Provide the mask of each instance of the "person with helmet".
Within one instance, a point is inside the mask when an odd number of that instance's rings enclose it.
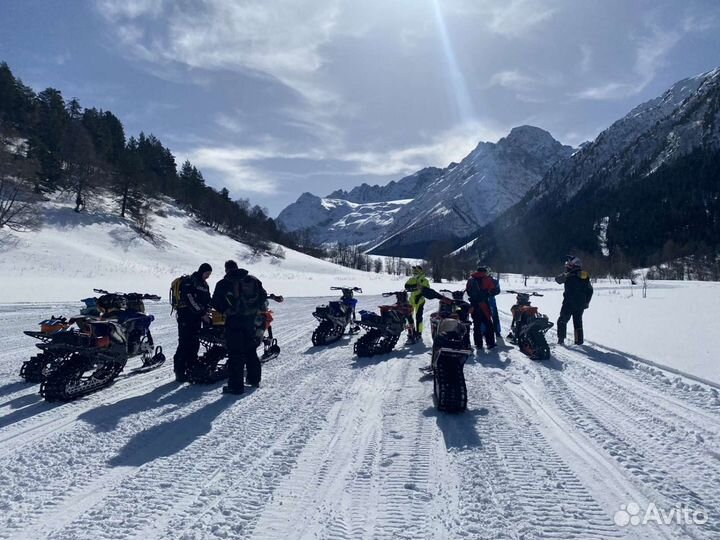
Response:
[[[568,256],[565,265],[565,272],[555,277],[556,283],[564,285],[563,301],[557,323],[558,343],[562,345],[566,337],[567,323],[572,317],[574,330],[574,343],[579,345],[584,342],[584,337],[582,317],[584,310],[588,309],[593,293],[593,288],[590,281],[589,273],[583,270],[581,260],[574,256]]]
[[[496,345],[496,337],[490,301],[491,297],[496,296],[499,292],[499,288],[497,282],[488,274],[488,270],[486,266],[479,263],[476,271],[472,273],[470,278],[467,283],[466,289],[472,308],[473,328],[475,345],[478,350],[482,350],[484,336],[487,347],[492,350]]]
[[[196,360],[200,345],[199,335],[203,319],[207,321],[211,298],[207,281],[213,271],[210,264],[204,263],[199,266],[198,270],[189,276],[182,277],[177,312],[178,334],[178,345],[174,358],[174,371],[177,382],[182,383],[187,381],[187,371]]]
[[[429,281],[425,275],[422,266],[418,265],[412,267],[412,274],[405,284],[405,290],[409,292],[409,299],[410,303],[413,308],[414,318],[414,330],[412,338],[415,342],[421,338],[423,327],[423,315],[425,300],[423,294],[423,290],[430,287]]]

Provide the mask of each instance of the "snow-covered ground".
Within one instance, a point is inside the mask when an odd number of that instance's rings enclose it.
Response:
[[[614,281],[602,279],[594,284],[595,293],[590,308],[584,315],[585,336],[590,345],[599,343],[645,360],[708,379],[720,385],[720,355],[714,339],[717,323],[720,319],[720,283],[704,282],[648,281],[647,297],[643,298],[641,285],[631,285],[627,279],[618,284]],[[540,278],[529,278],[527,288],[544,294],[544,298],[533,298],[533,303],[555,321],[562,302],[562,286]],[[503,289],[525,289],[522,277],[510,275],[500,284]],[[503,294],[498,297],[498,305],[509,315],[515,295]],[[568,333],[572,336],[572,321]]]
[[[316,323],[311,314],[331,284],[353,283],[370,292],[359,296],[361,310],[385,303],[376,293],[401,287],[401,279],[352,271],[287,250],[285,260],[251,259],[248,248],[192,223],[186,216],[166,208],[169,217],[156,217],[157,246],[149,243],[111,214],[78,215],[61,202],[48,207],[48,227],[43,232],[2,236],[0,265],[0,463],[0,539],[337,539],[599,539],[717,539],[720,535],[720,373],[713,345],[720,307],[720,283],[651,282],[644,299],[640,287],[600,280],[585,319],[586,346],[553,347],[550,362],[531,362],[515,348],[503,345],[473,358],[466,367],[470,410],[460,415],[439,414],[432,404],[432,380],[418,370],[429,362],[429,340],[375,359],[355,359],[350,338],[327,348],[311,348],[310,335]],[[283,353],[264,367],[262,387],[238,399],[220,394],[220,386],[176,385],[170,363],[153,372],[132,376],[124,373],[112,387],[68,404],[47,404],[17,375],[22,361],[35,353],[33,340],[21,334],[49,315],[72,314],[93,287],[166,293],[169,280],[207,260],[219,270],[223,260],[235,257],[263,279],[269,290],[290,296],[275,307],[274,329]],[[175,325],[166,302],[147,306],[154,315],[153,334],[171,358],[177,341]],[[534,302],[555,321],[563,293],[554,282],[530,277],[527,287],[545,294]],[[498,302],[506,332],[514,295],[502,294]],[[680,508],[707,513],[707,523],[686,523]],[[525,288],[519,276],[503,276],[502,289]],[[631,517],[644,517],[649,510],[651,523],[627,524]],[[664,517],[673,523],[661,526],[651,520]]]
[[[232,258],[261,279],[268,289],[278,294],[304,296],[325,294],[331,285],[364,283],[369,292],[379,293],[396,288],[399,282],[397,278],[352,270],[284,248],[285,258],[267,256],[255,257],[248,247],[197,223],[170,205],[161,204],[166,216],[153,215],[154,244],[139,234],[105,204],[79,214],[74,212],[70,201],[46,204],[44,215],[46,224],[42,231],[29,233],[0,232],[0,281],[6,285],[0,289],[0,302],[70,301],[91,295],[93,288],[120,290],[138,290],[166,297],[170,282],[177,276],[195,271],[202,262],[209,262],[215,271],[210,281],[214,283],[222,277],[223,261]]]
[[[0,362],[0,539],[291,539],[462,538],[495,539],[716,539],[720,534],[720,401],[717,391],[705,385],[674,382],[675,376],[636,361],[632,355],[596,343],[583,347],[553,347],[552,361],[533,363],[512,347],[502,346],[467,363],[469,410],[461,415],[438,414],[432,404],[432,381],[418,370],[429,362],[428,346],[399,347],[393,354],[365,360],[353,358],[350,337],[328,348],[311,348],[312,310],[320,298],[291,298],[276,308],[275,331],[282,348],[281,356],[264,366],[262,387],[238,399],[221,395],[220,385],[194,386],[174,384],[170,364],[148,374],[120,378],[111,388],[68,404],[47,404],[37,394],[37,387],[21,382],[16,373],[22,360],[34,352],[31,340],[21,333],[49,313],[72,312],[78,304],[3,305],[0,309],[3,347]],[[709,513],[707,524],[624,525],[622,510],[632,503],[669,512],[680,505]],[[154,307],[156,340],[172,352],[177,338],[166,304]],[[602,344],[601,331],[589,317],[589,334]],[[362,297],[364,308],[382,303],[380,297]]]

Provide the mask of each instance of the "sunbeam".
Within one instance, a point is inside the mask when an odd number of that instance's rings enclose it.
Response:
[[[448,74],[448,92],[456,109],[456,112],[461,123],[469,123],[475,119],[475,113],[473,105],[469,95],[467,84],[464,76],[459,66],[455,52],[447,30],[443,14],[441,9],[439,0],[431,0],[434,10],[436,23],[439,35],[442,43]]]

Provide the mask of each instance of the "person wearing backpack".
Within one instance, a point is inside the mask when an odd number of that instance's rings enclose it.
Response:
[[[176,381],[181,383],[187,381],[187,371],[191,364],[196,361],[199,348],[199,334],[203,320],[207,321],[211,298],[207,280],[212,272],[212,267],[207,263],[203,263],[193,274],[180,277],[173,281],[171,288],[172,309],[177,312],[178,334],[178,345],[174,358],[174,370]]]
[[[225,264],[225,277],[217,284],[212,297],[212,306],[225,316],[225,338],[228,355],[228,384],[223,387],[223,393],[234,394],[243,394],[245,385],[244,372],[247,366],[247,385],[258,387],[261,380],[261,364],[257,354],[258,341],[256,334],[257,319],[267,303],[268,296],[260,280],[249,274],[247,270],[238,268],[236,261],[229,260]]]
[[[580,345],[584,343],[583,313],[589,306],[593,294],[593,290],[589,273],[583,270],[581,260],[574,256],[568,256],[565,265],[565,272],[555,277],[556,283],[564,285],[563,300],[557,324],[558,343],[562,346],[566,337],[567,325],[571,317],[573,319],[574,335],[574,343]]]
[[[475,345],[477,350],[483,350],[483,336],[489,350],[496,347],[495,330],[490,302],[490,298],[498,294],[499,288],[496,282],[487,272],[487,267],[481,264],[479,264],[476,272],[472,273],[470,278],[467,282],[466,289],[472,308],[473,328]]]

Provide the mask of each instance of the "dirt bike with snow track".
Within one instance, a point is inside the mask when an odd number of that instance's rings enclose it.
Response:
[[[113,293],[100,289],[94,289],[100,295],[97,300],[98,317],[89,316],[75,319],[72,324],[51,334],[49,339],[37,345],[43,352],[53,356],[53,368],[47,370],[40,387],[40,394],[48,401],[69,401],[111,385],[132,357],[140,357],[143,364],[132,372],[140,373],[156,369],[164,363],[165,357],[160,346],[155,346],[150,329],[154,316],[146,314],[144,301],[160,301],[160,296],[141,293]]]
[[[317,306],[312,315],[321,323],[313,332],[311,340],[314,346],[326,345],[339,340],[345,333],[348,326],[350,326],[349,334],[352,335],[359,332],[360,328],[355,319],[355,309],[358,301],[354,298],[354,292],[362,292],[362,289],[358,287],[330,287],[331,290],[338,290],[342,292],[340,300],[332,301],[325,305]]]
[[[227,351],[225,336],[225,317],[220,313],[214,310],[211,314],[210,323],[202,328],[199,335],[200,344],[205,350],[189,368],[187,375],[189,383],[204,384],[209,384],[228,378]],[[260,362],[265,363],[279,356],[281,350],[276,339],[273,335],[272,325],[274,312],[266,307],[256,318],[256,342],[257,346],[263,345],[263,351],[260,357]],[[270,294],[267,299],[280,303],[285,299],[281,296]]]
[[[531,305],[530,297],[542,297],[543,295],[536,292],[520,292],[511,290],[507,293],[516,294],[516,304],[511,307],[512,318],[511,330],[507,337],[510,342],[517,345],[523,353],[533,360],[548,360],[550,356],[550,349],[545,335],[554,325],[547,316],[540,313],[538,308]]]
[[[413,306],[409,303],[407,291],[383,292],[382,297],[390,297],[395,296],[396,300],[395,304],[379,306],[380,314],[367,311],[360,311],[361,318],[358,324],[367,331],[354,345],[354,353],[359,357],[370,357],[392,351],[403,332],[407,329],[409,340],[414,328],[412,323]]]

